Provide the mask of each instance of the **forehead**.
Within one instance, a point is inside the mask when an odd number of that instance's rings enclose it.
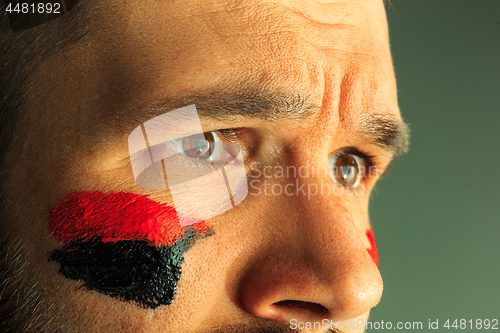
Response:
[[[396,88],[389,46],[385,10],[382,1],[317,1],[225,0],[165,1],[112,1],[89,0],[87,6],[92,28],[74,47],[48,61],[34,79],[39,91],[33,94],[34,108],[38,108],[40,98],[51,104],[53,117],[47,121],[73,125],[76,130],[108,124],[105,118],[138,119],[146,120],[140,110],[170,101],[183,101],[185,105],[197,103],[196,96],[211,94],[216,90],[226,96],[253,93],[257,96],[275,95],[304,96],[311,105],[323,115],[320,126],[332,129],[340,124],[354,134],[363,114],[391,114],[392,118],[400,119],[397,103]]]
[[[216,89],[234,93],[239,90],[293,92],[312,97],[316,103],[328,109],[339,109],[338,104],[345,106],[340,108],[353,110],[378,109],[397,110],[394,77],[389,47],[384,7],[382,1],[277,1],[259,0],[225,1],[172,1],[162,2],[145,0],[132,2],[114,1],[90,2],[88,7],[100,8],[93,17],[94,27],[86,37],[87,42],[79,51],[86,56],[86,61],[78,63],[96,94],[106,104],[122,109],[137,105],[148,105],[165,99],[166,94],[173,99],[197,92]]]

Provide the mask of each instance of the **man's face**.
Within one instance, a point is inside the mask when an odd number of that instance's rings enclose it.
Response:
[[[232,1],[92,1],[88,7],[99,7],[92,30],[77,44],[45,62],[32,76],[34,88],[27,98],[27,115],[22,119],[12,175],[8,184],[11,197],[8,208],[31,265],[30,274],[37,274],[45,299],[59,309],[55,322],[68,321],[65,327],[80,327],[97,332],[200,332],[274,326],[289,327],[292,319],[294,323],[367,320],[370,309],[378,303],[382,293],[382,278],[370,254],[368,206],[370,192],[377,178],[387,167],[399,146],[398,125],[403,124],[399,114],[383,1],[332,1],[258,0]],[[74,191],[122,192],[145,196],[161,204],[173,205],[170,191],[137,186],[130,162],[128,135],[148,120],[192,103],[197,107],[204,132],[220,136],[219,130],[235,129],[227,139],[242,148],[249,186],[248,195],[238,206],[205,220],[208,230],[184,253],[182,271],[172,303],[151,308],[81,286],[88,282],[59,275],[60,262],[48,261],[50,253],[62,247],[47,225],[47,214],[60,203],[62,196]],[[352,175],[323,172],[336,163],[341,166],[354,163],[373,170],[360,177],[356,186],[347,186]],[[343,332],[361,332],[364,328],[344,325]],[[302,168],[302,174],[290,175],[285,171]]]

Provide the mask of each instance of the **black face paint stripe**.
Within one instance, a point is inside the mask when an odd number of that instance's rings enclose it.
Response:
[[[144,308],[154,309],[160,306],[171,304],[176,293],[177,284],[180,279],[184,253],[191,247],[195,238],[195,230],[190,226],[184,237],[170,246],[161,246],[157,247],[149,245],[147,241],[131,241],[127,240],[112,242],[103,242],[99,239],[95,238],[85,241],[78,240],[66,245],[61,249],[55,250],[51,255],[51,259],[59,262],[61,266],[59,272],[67,278],[75,280],[83,280],[85,283],[83,287],[94,290],[118,299],[135,303]]]

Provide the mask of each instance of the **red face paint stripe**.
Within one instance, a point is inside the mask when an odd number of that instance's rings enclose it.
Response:
[[[374,232],[373,231],[371,227],[367,232],[366,234],[368,238],[371,245],[371,248],[367,250],[369,254],[372,258],[377,267],[379,266],[379,260],[378,249],[375,242]]]
[[[104,242],[115,242],[121,240],[147,240],[151,245],[160,246],[170,246],[178,239],[182,238],[188,226],[180,226],[177,213],[173,207],[151,200],[147,196],[121,192],[113,192],[106,194],[99,191],[90,192],[82,191],[74,191],[65,195],[61,202],[50,212],[48,218],[49,227],[55,237],[61,242],[68,243],[75,240],[88,240],[94,237],[99,237]],[[192,225],[196,232],[202,232],[209,229],[203,221]]]

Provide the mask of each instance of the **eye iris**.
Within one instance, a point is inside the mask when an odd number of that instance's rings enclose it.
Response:
[[[336,183],[343,186],[351,186],[355,185],[358,179],[359,172],[360,166],[357,158],[352,154],[346,154],[348,155],[341,156],[336,159],[334,166],[334,175]]]
[[[199,159],[205,159],[209,158],[212,153],[212,148],[214,141],[214,135],[212,132],[208,132],[201,135],[195,135],[187,137],[182,140],[182,148],[184,153],[189,157]]]

